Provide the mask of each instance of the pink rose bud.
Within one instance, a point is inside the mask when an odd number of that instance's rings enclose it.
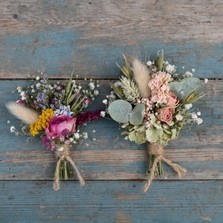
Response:
[[[173,109],[170,107],[165,107],[159,110],[158,118],[159,120],[168,124],[172,122],[173,116]]]
[[[67,136],[71,134],[76,132],[76,117],[74,118],[69,116],[63,115],[58,115],[60,116],[55,116],[52,118],[51,119],[48,126],[47,127],[45,131],[46,135],[49,139],[53,137],[55,138],[59,138],[62,136],[66,137]]]

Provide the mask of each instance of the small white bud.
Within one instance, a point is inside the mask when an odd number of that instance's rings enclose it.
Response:
[[[188,111],[191,107],[192,109],[192,104],[185,104],[184,108],[185,107]]]
[[[101,111],[100,114],[101,117],[105,117],[106,113],[105,111]]]
[[[178,121],[179,121],[183,120],[183,116],[180,114],[178,114],[175,116]]]
[[[149,66],[153,65],[152,64],[152,62],[151,61],[147,61],[146,65]]]
[[[191,115],[192,119],[197,119],[198,118],[197,115],[198,114],[192,113]]]
[[[199,125],[203,123],[203,119],[199,118],[197,118],[196,121],[197,124]]]
[[[12,133],[16,132],[16,128],[13,126],[10,127],[10,132]]]
[[[107,105],[108,102],[107,99],[105,99],[101,102],[106,105]]]
[[[198,113],[197,111],[197,115],[200,116],[201,114],[200,110]]]

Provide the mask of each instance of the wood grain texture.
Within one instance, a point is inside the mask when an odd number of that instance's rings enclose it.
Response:
[[[165,49],[168,61],[175,62],[178,67],[184,66],[189,69],[196,68],[200,77],[222,77],[223,73],[221,68],[223,60],[222,45],[223,36],[222,25],[223,16],[222,11],[223,4],[221,0],[198,0],[194,1],[182,0],[168,0],[164,2],[155,0],[125,1],[107,0],[82,1],[60,0],[53,1],[25,0],[11,0],[7,1],[1,0],[0,5],[1,9],[0,20],[0,78],[25,78],[27,73],[35,73],[38,69],[44,70],[53,77],[58,78],[68,76],[73,69],[83,77],[112,78],[117,77],[119,72],[115,62],[122,63],[122,53],[132,54],[145,60],[149,57],[153,58],[158,50]]]
[[[209,81],[206,87],[207,95],[197,105],[204,116],[204,123],[200,126],[189,128],[185,128],[178,139],[171,142],[166,150],[166,156],[174,161],[179,163],[189,170],[184,179],[223,179],[223,164],[222,135],[223,128],[222,113],[223,90],[222,87],[223,81]],[[85,128],[90,134],[94,128],[97,132],[90,135],[90,139],[77,146],[72,154],[86,180],[128,180],[145,179],[145,173],[147,164],[146,157],[146,146],[142,145],[138,146],[134,143],[125,141],[121,135],[121,130],[118,129],[118,124],[108,118],[90,124]],[[25,85],[26,81],[0,81],[0,94],[2,98],[0,105],[1,123],[5,123],[0,126],[1,136],[2,142],[0,146],[0,179],[3,180],[45,180],[52,179],[55,163],[55,156],[48,151],[44,151],[40,141],[38,138],[28,143],[27,144],[26,137],[17,137],[9,133],[9,127],[13,124],[17,125],[18,123],[7,111],[3,106],[7,101],[16,100],[17,94],[8,94],[15,90],[17,85]],[[110,90],[109,85],[110,81],[101,81],[101,95],[92,107],[104,109],[104,105],[100,102]],[[162,179],[177,179],[176,175],[166,167],[166,173]],[[11,120],[11,124],[6,124],[7,120]],[[93,137],[98,140],[92,141]],[[90,145],[89,147],[85,143]]]
[[[115,182],[109,181],[103,182],[91,182],[85,187],[81,187],[77,184],[71,184],[70,182],[62,183],[63,190],[56,192],[50,190],[51,182],[10,181],[6,182],[0,182],[0,192],[1,196],[0,209],[1,222],[26,223],[41,223],[45,222],[50,223],[62,223],[81,222],[96,223],[151,223],[155,222],[176,223],[182,222],[201,223],[209,222],[222,223],[223,207],[222,203],[223,197],[223,186],[222,181],[211,182],[209,181],[192,181],[180,182],[172,181],[164,184],[163,182],[154,182],[147,194],[142,191],[143,186],[143,182],[130,181],[126,182]]]
[[[0,107],[0,223],[69,223],[73,222],[116,223],[177,223],[181,222],[200,223],[208,222],[222,223],[223,209],[223,146],[222,142],[223,124],[223,73],[222,69],[223,59],[223,21],[223,0],[142,0],[134,1],[124,0],[120,1],[114,0],[0,0]],[[45,71],[51,78],[62,79],[69,76],[73,68],[80,78],[89,77],[101,79],[100,96],[91,108],[105,109],[101,102],[109,91],[110,80],[119,78],[120,71],[115,63],[123,64],[122,53],[131,54],[146,62],[148,58],[153,60],[159,49],[164,49],[167,60],[176,65],[181,72],[195,68],[197,77],[211,79],[207,86],[207,95],[194,109],[200,108],[205,122],[201,126],[185,128],[177,140],[172,141],[166,149],[166,156],[189,170],[181,180],[165,165],[165,175],[155,180],[147,193],[143,193],[145,174],[147,163],[145,145],[138,146],[123,139],[118,124],[108,118],[90,124],[85,128],[90,134],[90,138],[75,148],[71,153],[86,181],[86,187],[80,187],[76,179],[66,182],[61,182],[61,191],[56,192],[52,191],[53,175],[56,160],[53,154],[45,150],[38,138],[27,142],[27,137],[16,137],[9,132],[10,125],[20,125],[6,110],[5,102],[18,100],[15,90],[18,85],[26,85],[26,80],[28,74],[36,74],[38,70]],[[12,122],[7,125],[7,119]],[[96,133],[91,133],[96,128]]]

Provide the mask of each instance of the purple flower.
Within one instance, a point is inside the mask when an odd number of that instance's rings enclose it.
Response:
[[[37,102],[39,102],[43,100],[44,98],[44,94],[42,93],[38,93],[37,98]]]
[[[43,145],[47,148],[46,149],[51,151],[55,151],[56,148],[55,143],[54,141],[50,140],[47,136],[43,136],[42,141]]]

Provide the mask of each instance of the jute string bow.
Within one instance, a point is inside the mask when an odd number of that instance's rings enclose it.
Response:
[[[58,158],[58,159],[55,172],[54,181],[53,189],[57,191],[58,190],[60,189],[60,177],[59,175],[61,162],[64,160],[67,160],[72,166],[77,175],[78,178],[81,186],[85,185],[85,182],[80,173],[76,165],[73,160],[70,156],[70,146],[65,144],[64,145],[56,149],[55,153]]]
[[[155,176],[155,172],[157,167],[157,164],[160,162],[158,161],[162,161],[169,165],[176,173],[177,171],[178,176],[181,177],[186,173],[186,169],[182,168],[181,166],[177,164],[172,162],[171,160],[164,157],[164,149],[163,145],[153,144],[149,144],[148,146],[148,150],[147,150],[149,155],[153,155],[156,157],[153,164],[151,169],[150,170],[150,174],[148,179],[144,187],[144,192],[146,192],[149,188]]]

